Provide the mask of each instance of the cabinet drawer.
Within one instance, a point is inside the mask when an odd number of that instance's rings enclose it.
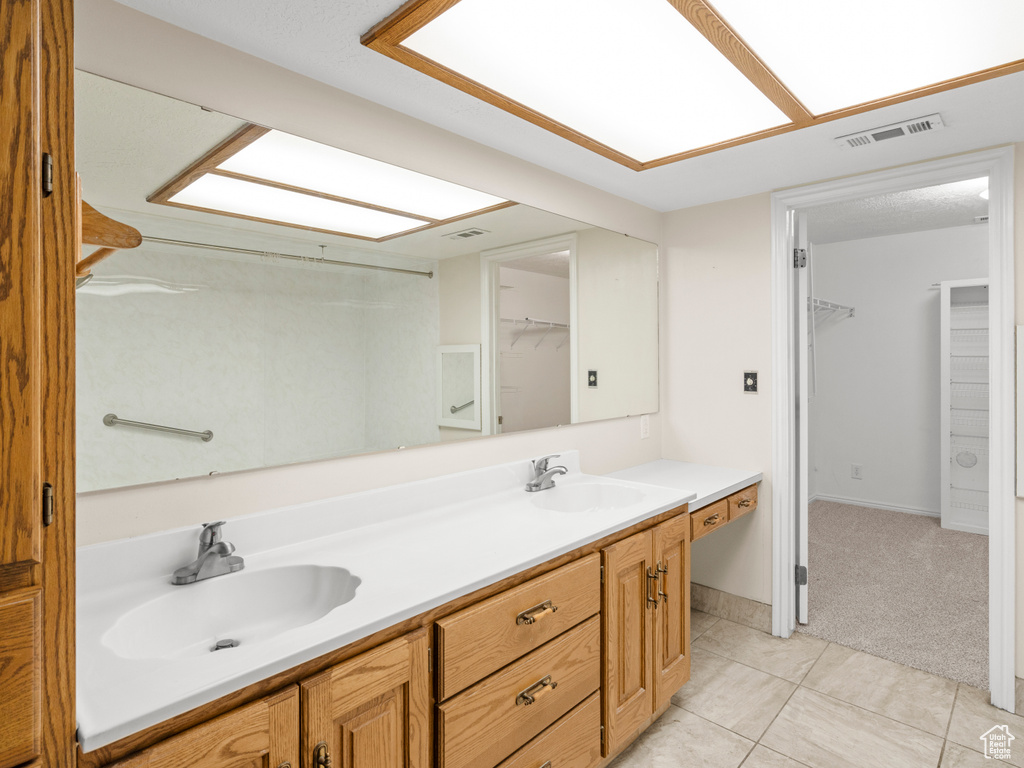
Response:
[[[757,485],[755,484],[729,496],[728,498],[729,510],[729,520],[731,521],[756,509],[758,505],[758,500]]]
[[[458,612],[437,622],[439,669],[437,698],[444,700],[540,646],[598,612],[600,608],[600,557],[595,553]]]
[[[596,693],[555,723],[496,768],[536,768],[543,765],[552,768],[589,768],[601,762],[601,747],[600,694]]]
[[[691,540],[694,541],[726,524],[729,519],[729,504],[726,498],[691,513],[690,519],[691,523]]]
[[[484,680],[439,706],[438,735],[440,768],[465,768],[469,766],[496,765],[561,717],[600,687],[600,618],[596,615],[579,626],[532,652],[514,664]],[[523,697],[530,694],[534,696],[532,704]],[[553,683],[542,687],[541,681]]]

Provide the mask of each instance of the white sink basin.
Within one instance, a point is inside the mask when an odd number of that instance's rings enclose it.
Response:
[[[545,510],[569,513],[581,513],[625,508],[641,501],[644,497],[643,492],[635,488],[606,482],[594,483],[581,483],[560,485],[556,483],[555,487],[544,491],[535,492],[529,501],[534,505]]]
[[[229,574],[186,585],[173,587],[173,591],[144,603],[121,615],[102,638],[102,643],[119,656],[130,659],[168,659],[208,655],[219,641],[236,641],[239,646],[253,644],[320,619],[335,608],[352,600],[361,581],[344,568],[310,565],[298,565]],[[227,647],[216,652],[231,653],[233,648]]]

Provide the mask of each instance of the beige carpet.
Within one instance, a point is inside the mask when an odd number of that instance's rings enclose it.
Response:
[[[809,624],[797,628],[807,634],[984,689],[988,687],[988,536],[941,529],[938,518],[818,501],[811,504],[809,527]]]

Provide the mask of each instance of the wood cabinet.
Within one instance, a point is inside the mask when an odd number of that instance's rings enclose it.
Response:
[[[0,183],[0,254],[0,496],[0,768],[37,760],[41,767],[72,765],[74,737],[74,515],[73,332],[73,269],[75,250],[74,175],[72,106],[73,50],[71,0],[5,0],[0,3]],[[56,514],[52,525],[44,526],[44,492]],[[53,167],[52,186],[44,185],[45,169]]]
[[[429,768],[431,751],[431,711],[427,631],[420,630],[335,666],[301,683],[301,768]]]
[[[602,613],[604,632],[603,702],[605,730],[604,755],[614,755],[632,741],[658,710],[667,705],[673,693],[689,679],[690,665],[689,632],[689,567],[690,521],[688,516],[680,516],[609,546],[603,552],[605,572]]]
[[[294,685],[280,692],[252,703],[186,731],[114,764],[111,768],[285,768],[299,766],[299,691]]]

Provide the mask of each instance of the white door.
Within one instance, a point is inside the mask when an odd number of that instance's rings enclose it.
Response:
[[[796,211],[793,216],[792,238],[794,293],[796,300],[793,310],[796,314],[795,323],[796,332],[795,347],[797,351],[794,375],[796,398],[795,409],[796,477],[796,557],[797,573],[795,573],[797,621],[805,625],[808,620],[808,565],[809,415],[809,348],[813,335],[813,310],[809,300],[810,246],[806,234],[806,217]]]

